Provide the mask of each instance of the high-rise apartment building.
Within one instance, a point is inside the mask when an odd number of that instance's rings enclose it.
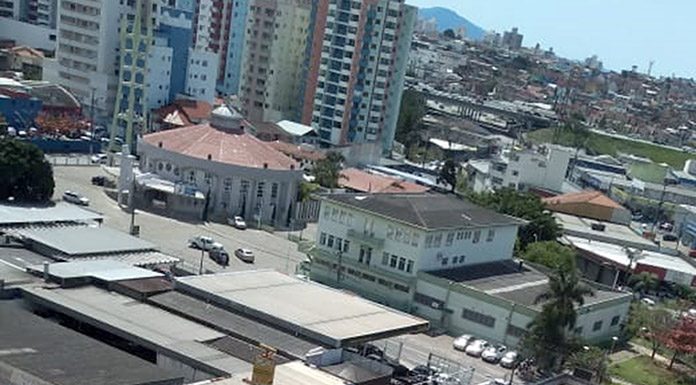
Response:
[[[327,145],[345,145],[353,143],[380,142],[383,152],[389,152],[393,141],[406,68],[408,54],[417,12],[416,8],[405,4],[403,0],[329,0],[321,50],[311,55],[320,57],[319,66],[310,66],[304,106],[303,123],[312,125],[318,132],[321,142]]]
[[[502,40],[502,45],[512,50],[518,50],[521,48],[523,40],[523,35],[518,32],[518,28],[514,27],[511,31],[504,32]]]
[[[232,12],[235,7],[235,1],[231,0],[196,0],[196,4],[194,7],[194,36],[193,49],[198,52],[214,53],[217,58],[217,63],[213,66],[216,72],[214,82],[222,81],[226,66],[227,54],[232,15]],[[209,60],[211,55],[206,55]]]
[[[0,0],[0,17],[10,18],[32,24],[44,26],[51,28],[55,28],[56,24],[56,13],[58,0]]]
[[[242,77],[240,81],[240,97],[244,114],[251,120],[264,121],[277,121],[288,118],[297,118],[302,107],[302,100],[300,90],[306,74],[304,68],[308,52],[307,48],[310,40],[312,13],[316,0],[251,0],[248,14],[242,62]]]
[[[64,86],[76,95],[86,108],[90,108],[94,99],[95,115],[102,118],[111,117],[117,88],[119,63],[118,59],[120,14],[123,8],[119,1],[107,0],[61,0],[57,12],[57,46],[55,60],[46,60],[44,70],[44,79]]]
[[[16,19],[19,21],[21,13],[21,8],[22,0],[0,0],[0,17]]]
[[[228,95],[238,95],[239,89],[242,66],[242,62],[245,40],[247,16],[251,0],[235,0],[230,20],[225,63],[223,77],[218,85],[218,90],[221,94]]]

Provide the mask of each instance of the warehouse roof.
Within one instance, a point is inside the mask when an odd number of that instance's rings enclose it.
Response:
[[[639,247],[645,249],[656,249],[660,248],[648,239],[642,237],[635,232],[628,226],[619,224],[584,218],[572,215],[560,213],[554,213],[553,216],[562,227],[564,234],[571,236],[583,237],[625,245],[628,244],[633,247]],[[593,230],[591,225],[596,223],[605,225],[603,231]]]
[[[326,196],[326,200],[350,206],[357,209],[370,212],[390,219],[407,223],[411,225],[427,229],[474,227],[505,225],[520,225],[526,223],[522,220],[478,206],[467,200],[459,198],[453,195],[422,193],[420,194],[334,194]]]
[[[46,246],[63,254],[73,256],[140,251],[148,251],[157,249],[155,245],[139,238],[105,227],[73,226],[65,227],[40,227],[16,229],[12,229],[12,234]]]
[[[195,368],[214,375],[228,375],[238,373],[248,373],[251,369],[251,365],[208,346],[205,342],[223,338],[224,334],[166,311],[122,295],[106,291],[92,286],[70,289],[48,289],[37,287],[22,287],[24,297],[30,301],[70,316],[80,321],[100,328],[127,340],[136,342],[149,349],[166,354]]]
[[[301,360],[309,350],[316,348],[320,344],[310,342],[305,339],[269,326],[254,319],[243,316],[236,313],[211,304],[207,302],[181,293],[172,291],[150,297],[148,301],[174,313],[184,315],[199,322],[214,327],[218,330],[223,330],[227,333],[258,343],[262,343],[277,349],[283,354]]]
[[[259,270],[177,278],[175,289],[186,292],[225,308],[262,320],[267,323],[328,345],[337,347],[427,329],[428,322],[413,316],[390,309],[356,296],[269,270]]]
[[[11,375],[18,376],[25,372],[25,378],[34,377],[49,384],[62,385],[91,385],[96,383],[107,385],[182,384],[183,380],[182,375],[159,368],[153,364],[37,316],[22,308],[18,303],[3,301],[0,305],[0,363],[9,366]],[[0,371],[0,383],[12,383],[11,378],[4,378],[5,371]]]
[[[34,206],[16,205],[0,204],[0,226],[5,226],[22,225],[40,223],[79,222],[101,221],[103,217],[101,214],[88,210],[63,202],[59,202],[54,205],[46,206]]]

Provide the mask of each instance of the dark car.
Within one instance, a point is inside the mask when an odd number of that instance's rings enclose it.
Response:
[[[103,176],[93,176],[91,179],[91,183],[94,185],[100,186],[104,186],[106,184],[107,180],[107,178]]]
[[[664,234],[662,238],[664,240],[662,241],[670,242],[674,242],[678,241],[678,237],[674,234]]]
[[[223,248],[214,248],[209,251],[209,256],[213,261],[222,266],[228,266],[229,264],[229,255],[225,249]]]

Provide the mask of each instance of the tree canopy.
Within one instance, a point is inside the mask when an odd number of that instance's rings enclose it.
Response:
[[[643,272],[631,275],[628,281],[628,286],[632,288],[634,292],[638,292],[644,294],[649,291],[657,288],[659,283],[657,278],[652,274],[648,272]]]
[[[453,160],[449,159],[444,162],[439,171],[439,174],[437,178],[437,183],[447,183],[450,187],[450,188],[453,193],[457,186],[458,168],[456,163]]]
[[[453,29],[445,29],[443,32],[443,36],[448,39],[456,39],[457,36],[456,35]]]
[[[654,358],[657,351],[664,343],[665,337],[674,325],[674,316],[668,310],[660,308],[652,308],[641,303],[635,303],[631,308],[629,320],[626,331],[628,337],[639,335],[649,340],[651,345],[652,351],[651,356]]]
[[[426,112],[426,102],[424,97],[418,92],[414,90],[408,89],[403,92],[395,136],[396,140],[404,145],[407,149],[414,145],[417,145],[421,140],[420,133],[422,129],[422,119]]]
[[[474,193],[469,194],[468,197],[472,202],[484,207],[489,208],[501,213],[517,217],[529,221],[529,223],[521,227],[518,233],[521,249],[525,250],[528,244],[539,241],[549,241],[557,239],[561,234],[561,228],[556,222],[554,217],[546,210],[544,205],[539,197],[531,193],[525,192],[521,192],[508,188],[503,188],[494,192]]]
[[[526,260],[554,269],[562,269],[568,271],[575,269],[575,252],[570,248],[561,244],[554,240],[555,241],[545,241],[532,243],[528,245],[522,256]]]
[[[13,198],[15,202],[34,203],[44,203],[50,201],[55,187],[51,165],[45,158],[43,152],[33,144],[13,139],[0,139],[0,202]]]
[[[314,166],[312,172],[316,179],[316,183],[324,187],[332,189],[338,187],[338,181],[341,176],[342,164],[345,159],[340,153],[334,152],[329,152],[324,159],[317,161]]]
[[[684,354],[696,354],[696,317],[684,316],[678,322],[669,332],[664,335],[663,340],[667,347],[673,350],[673,354],[668,368],[671,369],[677,356]]]

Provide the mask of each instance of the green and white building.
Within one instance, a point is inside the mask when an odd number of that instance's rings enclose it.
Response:
[[[515,345],[530,322],[540,310],[540,305],[533,304],[536,297],[548,287],[548,277],[541,272],[513,260],[512,255],[518,229],[525,221],[479,207],[454,195],[426,194],[334,194],[323,197],[319,219],[316,247],[312,250],[311,279],[333,286],[346,289],[395,308],[408,311],[430,320],[433,327],[444,329],[453,334],[470,333],[489,340]],[[618,334],[626,319],[631,297],[622,293],[597,288],[595,297],[589,297],[578,311],[577,334],[590,341],[606,339]]]

